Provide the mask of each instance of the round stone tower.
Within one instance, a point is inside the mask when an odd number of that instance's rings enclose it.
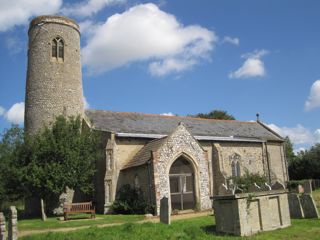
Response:
[[[55,118],[60,115],[69,116],[83,116],[83,97],[81,68],[80,51],[80,33],[78,24],[69,18],[57,16],[40,16],[31,21],[28,34],[29,36],[28,59],[25,107],[25,131],[30,134],[34,134],[40,129],[55,121]]]

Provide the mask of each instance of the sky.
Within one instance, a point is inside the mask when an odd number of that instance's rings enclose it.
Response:
[[[294,145],[295,151],[309,148],[320,141],[320,13],[320,1],[314,0],[305,1],[301,0],[240,0],[236,1],[228,0],[170,0],[145,1],[133,0],[83,0],[79,1],[63,0],[0,0],[0,133],[13,124],[23,125],[28,38],[27,34],[29,21],[36,16],[47,14],[63,15],[74,19],[79,23],[81,30],[81,49],[84,98],[86,108],[128,112],[138,112],[184,116],[190,114],[205,113],[215,109],[224,110],[233,115],[237,120],[250,121],[256,120],[256,113],[261,114],[259,119],[283,136],[289,136]]]

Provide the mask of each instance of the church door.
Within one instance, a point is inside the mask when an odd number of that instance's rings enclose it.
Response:
[[[180,157],[172,164],[169,175],[170,182],[170,186],[171,202],[172,210],[181,210],[192,209],[195,207],[194,184],[194,172],[192,167],[189,161],[182,157]]]

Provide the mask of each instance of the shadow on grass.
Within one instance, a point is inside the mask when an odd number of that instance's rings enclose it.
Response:
[[[208,225],[200,228],[207,234],[218,236],[223,236],[238,237],[236,236],[224,233],[220,233],[216,231],[216,225]]]

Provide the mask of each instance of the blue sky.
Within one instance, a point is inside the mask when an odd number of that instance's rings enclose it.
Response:
[[[257,1],[205,0],[194,1],[178,0],[170,1],[96,0],[73,1],[61,0],[0,0],[0,70],[1,74],[0,101],[0,132],[14,123],[23,124],[23,120],[27,55],[27,37],[28,23],[33,17],[44,14],[54,14],[65,15],[75,19],[81,26],[82,39],[83,83],[85,97],[91,109],[102,109],[118,111],[184,115],[220,109],[228,111],[238,120],[250,121],[256,119],[255,115],[258,111],[262,120],[284,136],[288,135],[294,143],[295,149],[306,148],[320,141],[320,60],[320,1],[274,0]]]

